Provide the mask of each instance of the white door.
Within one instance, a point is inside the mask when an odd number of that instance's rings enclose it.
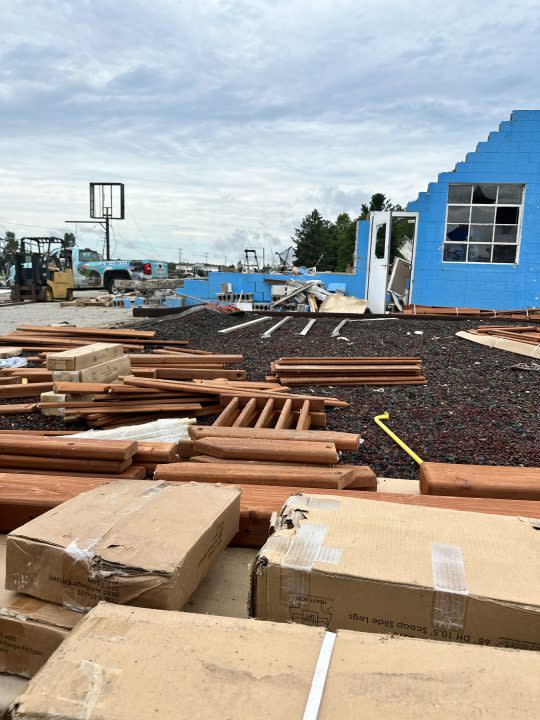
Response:
[[[369,257],[367,285],[367,292],[368,308],[372,313],[381,314],[385,313],[389,265],[392,212],[388,211],[372,211],[370,216]]]

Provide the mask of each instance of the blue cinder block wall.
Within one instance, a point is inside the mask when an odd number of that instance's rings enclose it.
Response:
[[[498,130],[490,134],[487,141],[478,143],[475,151],[468,154],[464,162],[458,163],[453,171],[440,174],[437,182],[430,183],[427,192],[421,192],[417,200],[408,204],[407,211],[419,211],[419,222],[414,270],[414,282],[411,301],[418,304],[505,309],[540,306],[540,111],[513,111],[510,120],[501,123]],[[521,240],[517,263],[512,265],[492,264],[443,263],[443,248],[448,187],[449,183],[516,183],[525,185]]]
[[[207,280],[185,279],[183,288],[178,290],[199,299],[212,300],[220,293],[222,284],[231,283],[233,293],[252,293],[256,302],[271,302],[271,279],[283,280],[289,277],[298,281],[318,279],[322,281],[325,287],[334,284],[343,285],[345,289],[345,294],[360,298],[365,298],[366,272],[369,229],[369,222],[363,221],[358,223],[355,265],[356,273],[321,273],[311,276],[277,274],[222,272],[210,272]],[[196,302],[188,300],[188,304]]]

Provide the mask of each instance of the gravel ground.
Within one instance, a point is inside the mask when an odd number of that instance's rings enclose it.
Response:
[[[347,461],[370,464],[379,476],[400,478],[417,478],[417,466],[371,419],[386,410],[390,413],[389,427],[424,459],[443,462],[540,466],[540,444],[538,440],[540,413],[540,373],[511,369],[513,364],[530,362],[528,358],[474,344],[455,336],[456,331],[478,326],[480,321],[387,320],[379,322],[352,322],[344,327],[345,341],[329,337],[339,320],[334,318],[319,319],[306,338],[297,335],[307,322],[307,318],[293,318],[268,339],[262,340],[259,335],[273,323],[264,323],[227,335],[218,334],[218,329],[242,322],[240,317],[226,317],[207,310],[186,317],[162,321],[153,325],[162,339],[189,339],[196,348],[229,353],[244,353],[248,379],[263,379],[270,369],[270,362],[281,356],[357,356],[396,355],[422,357],[428,384],[424,386],[304,387],[295,391],[337,396],[350,402],[350,408],[328,411],[328,428],[334,430],[359,432],[365,441],[357,455],[347,454]]]
[[[59,302],[49,303],[34,303],[27,305],[18,305],[3,307],[0,302],[0,334],[6,334],[14,330],[17,325],[26,324],[41,325],[63,323],[74,323],[80,326],[108,326],[133,321],[132,310],[123,308],[61,307]],[[80,293],[75,293],[75,297],[96,297],[102,293]],[[6,291],[0,291],[0,300],[6,296]]]
[[[538,440],[540,413],[540,373],[511,369],[518,363],[532,364],[528,358],[470,343],[455,336],[456,331],[478,326],[480,321],[387,320],[378,322],[351,322],[344,327],[344,339],[331,338],[330,333],[340,320],[320,317],[306,338],[298,335],[308,319],[293,318],[270,338],[263,341],[259,335],[272,325],[271,321],[227,335],[218,334],[218,329],[245,321],[248,317],[229,317],[206,310],[148,324],[161,339],[188,339],[194,348],[244,355],[248,379],[261,380],[269,373],[271,361],[281,356],[299,355],[314,356],[375,356],[394,355],[422,357],[428,384],[424,386],[304,387],[294,390],[299,393],[333,395],[350,403],[350,408],[328,410],[328,429],[361,433],[365,441],[357,454],[346,453],[345,461],[371,465],[379,476],[398,478],[418,478],[417,466],[373,421],[374,416],[386,411],[390,413],[389,425],[422,459],[443,462],[540,466],[540,444]],[[64,429],[63,420],[34,414],[0,417],[0,429]],[[91,310],[104,315],[111,323],[110,310]],[[85,324],[86,316],[82,321],[79,309],[76,320],[78,324]]]

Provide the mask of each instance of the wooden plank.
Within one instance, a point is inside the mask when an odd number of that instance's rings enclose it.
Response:
[[[292,411],[292,402],[291,398],[285,399],[285,401],[281,409],[279,416],[275,425],[276,430],[286,429],[290,426],[292,419],[291,415]],[[302,409],[306,401],[303,401],[301,408]]]
[[[491,498],[540,501],[540,467],[494,466],[424,462],[420,467],[420,490],[422,494],[433,495]]]
[[[274,405],[274,398],[269,398],[265,403],[260,412],[260,414],[256,422],[254,427],[258,429],[266,428],[270,426],[273,415],[275,410]],[[229,435],[229,437],[239,437],[239,435]]]
[[[310,430],[305,431],[293,430],[277,430],[265,427],[243,428],[219,427],[214,426],[203,426],[193,425],[188,427],[188,433],[192,439],[200,439],[204,437],[231,437],[268,440],[281,440],[311,442],[332,442],[338,450],[356,452],[359,447],[361,440],[360,435],[352,433]]]
[[[223,426],[232,425],[235,419],[238,415],[240,411],[240,405],[238,397],[232,397],[218,417],[213,423],[213,427],[218,427]]]
[[[254,460],[271,460],[277,462],[295,462],[307,464],[336,464],[339,458],[334,444],[326,442],[305,442],[297,441],[218,437],[206,437],[194,441],[194,448],[195,454],[210,455],[218,458]]]
[[[232,425],[234,427],[245,427],[249,426],[257,413],[256,400],[253,398],[247,403],[234,421]]]

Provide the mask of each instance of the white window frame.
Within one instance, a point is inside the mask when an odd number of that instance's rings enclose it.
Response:
[[[496,183],[482,182],[458,182],[449,184],[448,189],[452,186],[471,186],[471,197],[469,203],[449,203],[447,195],[445,222],[442,249],[442,263],[447,264],[459,265],[506,266],[514,266],[519,264],[522,231],[523,211],[526,188],[525,183],[500,182]],[[468,228],[472,225],[487,225],[491,223],[471,223],[470,220],[473,207],[481,207],[494,208],[494,218],[491,242],[473,242],[469,239],[465,242],[447,240],[448,223],[448,211],[450,207],[469,207],[469,215]],[[519,207],[519,214],[516,235],[516,243],[494,242],[495,229],[497,225],[496,220],[496,215],[498,207]],[[474,186],[486,186],[497,187],[497,195],[495,204],[473,204]],[[520,204],[510,203],[498,203],[499,188],[506,185],[513,185],[521,187],[522,191]],[[468,261],[468,248],[469,244],[478,245],[488,245],[492,248],[491,253],[490,262]],[[493,262],[493,248],[497,245],[510,245],[516,247],[515,261],[506,263]],[[445,245],[452,245],[467,244],[467,258],[463,261],[444,260]],[[453,226],[465,223],[450,222]],[[514,225],[505,225],[509,227],[514,227]],[[500,223],[498,225],[506,226]]]

